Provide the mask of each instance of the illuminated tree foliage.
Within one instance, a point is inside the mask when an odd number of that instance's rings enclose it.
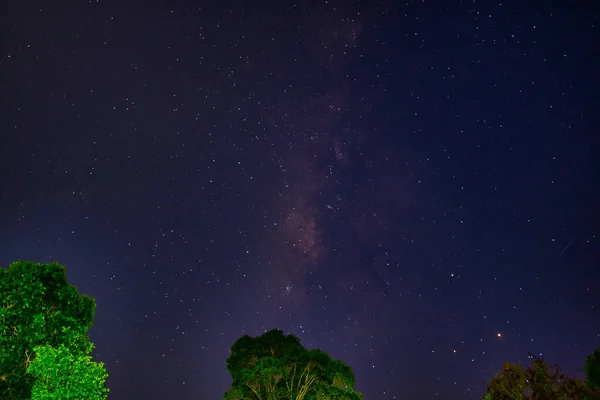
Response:
[[[93,325],[95,306],[95,300],[87,295],[80,295],[75,287],[67,283],[65,267],[57,263],[45,264],[17,261],[10,264],[8,269],[0,268],[0,399],[6,400],[77,399],[105,399],[108,391],[104,386],[107,375],[103,364],[91,362],[89,355],[93,347],[87,335],[88,329]]]
[[[487,386],[487,390],[484,399],[489,400],[600,400],[600,390],[579,379],[566,377],[556,365],[548,366],[543,359],[530,354],[532,361],[531,365],[524,367],[518,364],[505,363],[501,372],[495,375]]]
[[[255,338],[244,335],[233,344],[227,362],[227,367],[232,377],[232,386],[224,395],[223,400],[271,400],[278,399],[301,400],[362,400],[362,395],[354,390],[355,380],[353,370],[344,363],[333,359],[326,353],[317,349],[307,350],[300,344],[300,340],[292,335],[284,335],[282,331],[275,329]]]
[[[57,349],[47,345],[34,348],[36,357],[29,367],[27,372],[37,377],[32,389],[32,400],[57,400],[76,399],[99,400],[106,399],[108,390],[104,385],[108,375],[102,363],[93,362],[90,356],[82,354],[73,354],[66,346],[62,345]],[[90,342],[90,352],[92,347]]]

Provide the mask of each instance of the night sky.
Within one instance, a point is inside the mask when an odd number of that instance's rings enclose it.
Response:
[[[0,266],[19,259],[66,264],[69,281],[97,300],[95,325],[90,332],[96,360],[107,363],[109,399],[219,399],[231,382],[225,364],[231,344],[243,334],[258,335],[277,327],[349,364],[356,372],[357,388],[368,399],[476,399],[503,362],[527,361],[528,351],[560,365],[569,375],[581,377],[584,357],[600,344],[600,95],[600,6],[584,2],[455,2],[446,9],[434,2],[359,1],[72,1],[11,1],[0,12]]]

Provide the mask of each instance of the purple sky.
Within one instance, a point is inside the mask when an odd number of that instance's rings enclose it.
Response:
[[[526,361],[530,351],[580,377],[585,355],[600,345],[599,279],[600,231],[600,151],[598,129],[600,50],[600,9],[552,2],[540,7],[463,1],[445,9],[434,2],[353,1],[171,2],[66,1],[50,3],[13,2],[0,13],[0,99],[0,266],[17,259],[65,263],[71,283],[97,299],[96,322],[91,332],[95,359],[107,363],[111,399],[218,399],[231,382],[225,364],[229,348],[242,334],[257,335],[276,327],[349,363],[366,400],[407,399],[478,399],[486,383],[505,361]]]

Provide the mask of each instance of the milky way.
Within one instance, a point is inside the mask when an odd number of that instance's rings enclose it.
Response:
[[[96,322],[89,335],[96,346],[94,358],[107,364],[112,399],[219,398],[231,382],[225,363],[231,344],[243,334],[258,335],[276,326],[299,337],[307,347],[318,347],[352,366],[365,399],[480,399],[486,383],[505,361],[526,362],[528,352],[542,354],[579,377],[584,356],[600,345],[597,281],[600,153],[596,131],[600,61],[597,46],[599,10],[574,6],[467,2],[444,7],[430,2],[355,1],[261,2],[256,4],[136,2],[69,2],[42,6],[29,2],[12,2],[1,15],[0,78],[5,100],[2,107],[0,156],[0,266],[17,259],[65,263],[70,281],[97,299]]]

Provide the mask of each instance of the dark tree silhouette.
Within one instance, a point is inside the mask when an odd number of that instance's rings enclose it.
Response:
[[[586,363],[584,369],[586,376],[586,384],[592,389],[596,390],[600,390],[600,348],[597,349],[591,354],[586,357]]]
[[[586,381],[565,376],[558,366],[554,365],[548,366],[543,359],[530,354],[531,364],[525,367],[520,364],[505,363],[502,370],[493,377],[488,385],[484,399],[489,400],[600,400],[600,390],[590,385],[589,375]],[[592,365],[591,370],[597,371],[597,358],[592,360],[589,355],[587,365]]]

